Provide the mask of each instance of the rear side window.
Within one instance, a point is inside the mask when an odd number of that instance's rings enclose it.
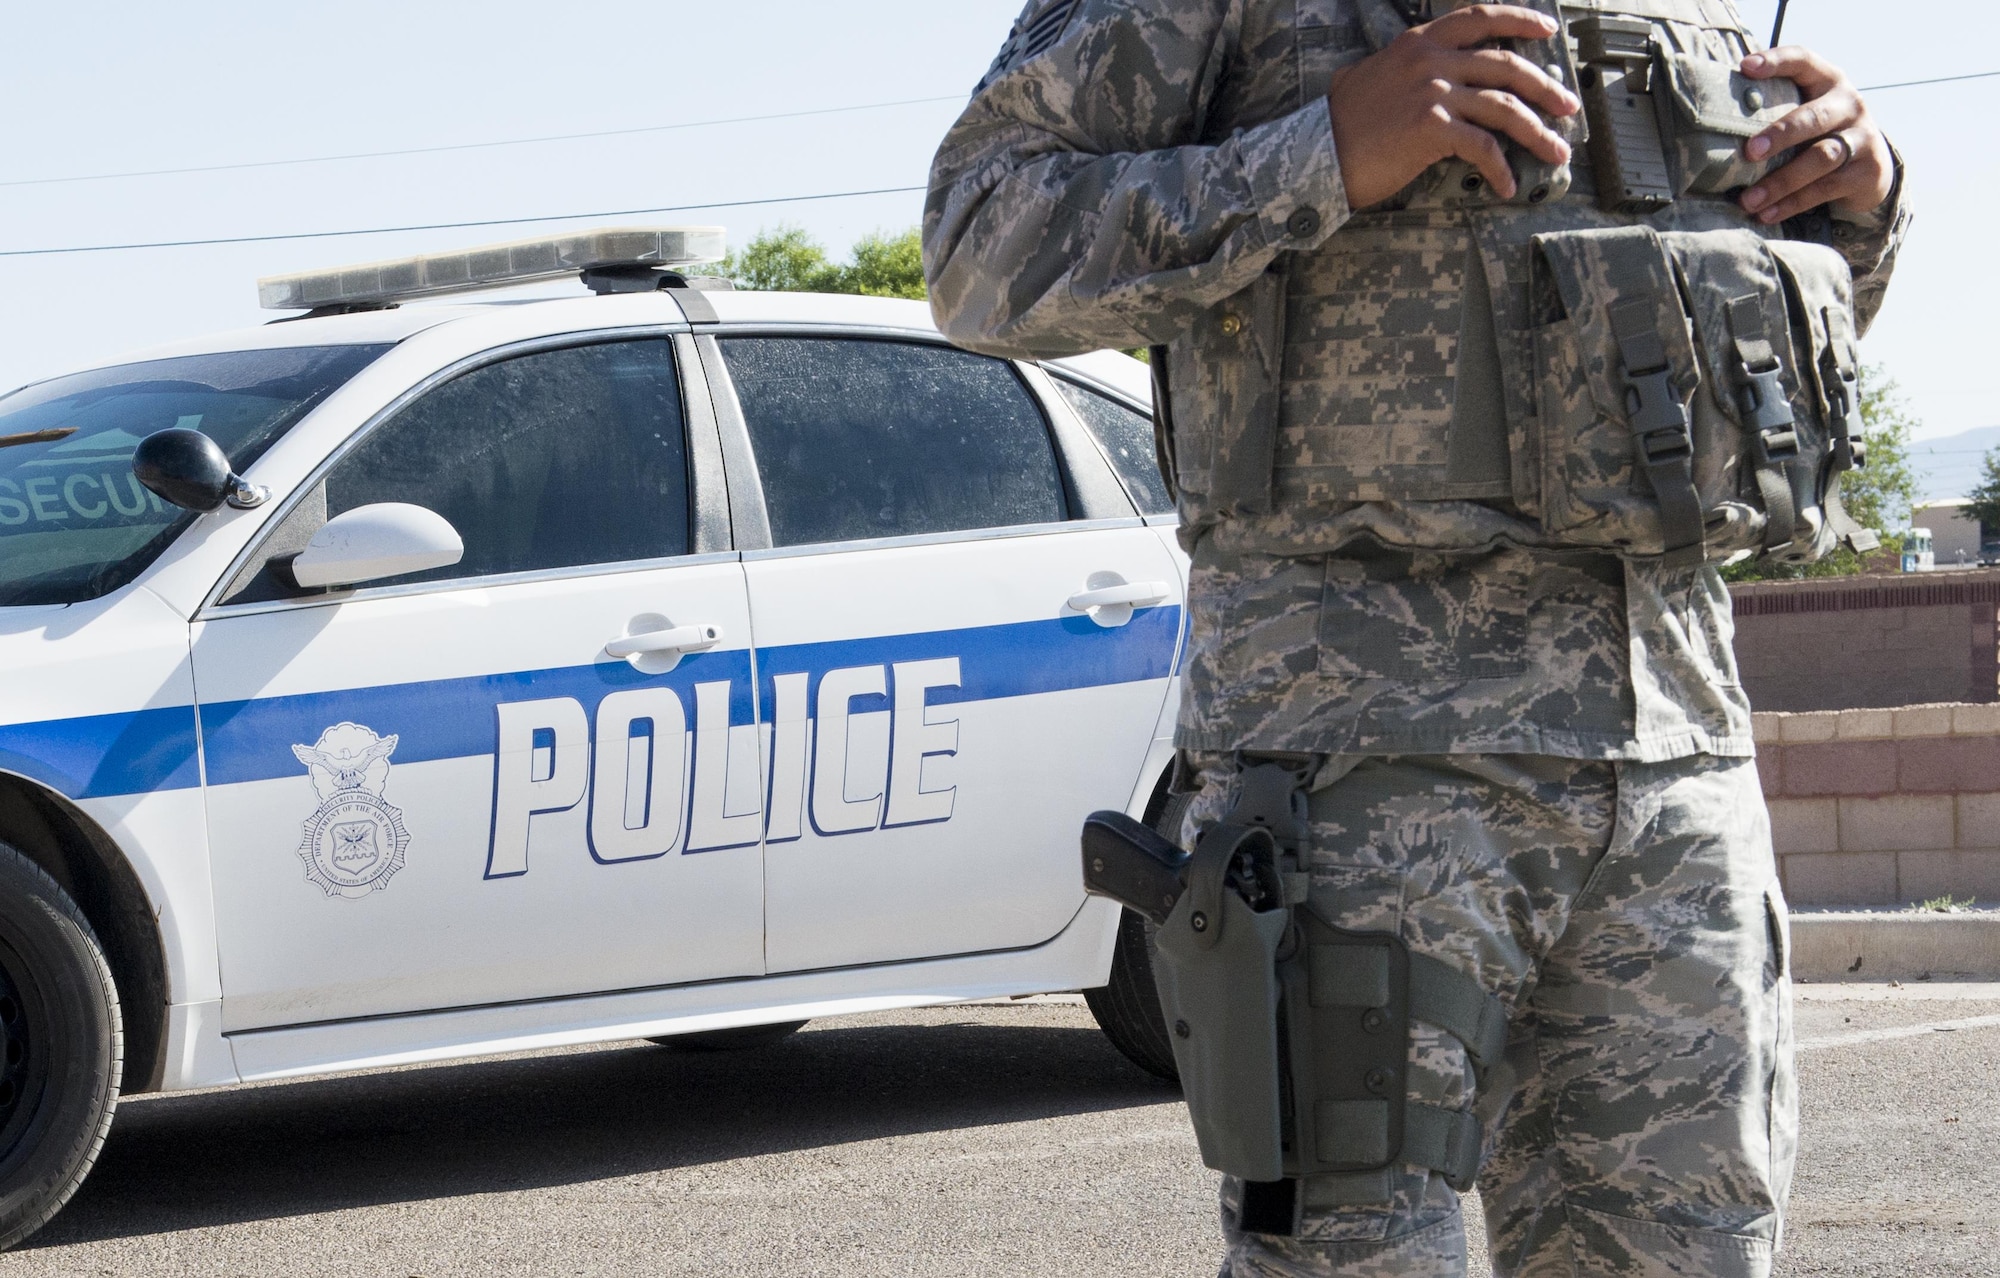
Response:
[[[1126,403],[1056,376],[1055,384],[1108,456],[1136,506],[1144,515],[1171,513],[1176,507],[1162,478],[1157,457],[1152,416],[1132,409]]]
[[[1057,522],[1067,517],[1062,480],[1045,418],[1013,369],[1004,362],[940,346],[875,339],[725,338],[719,342],[738,395],[762,478],[775,545],[789,546]]]
[[[662,339],[565,348],[522,356],[476,369],[425,394],[367,437],[337,464],[327,480],[328,517],[371,503],[406,502],[429,508],[448,519],[467,548],[460,564],[394,579],[400,582],[452,579],[661,558],[686,554],[689,547],[689,489],[682,403],[670,344]]]

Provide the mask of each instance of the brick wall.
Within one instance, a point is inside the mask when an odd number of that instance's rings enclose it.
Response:
[[[1996,647],[1996,605],[2000,605],[2000,569],[1745,584],[1732,587],[1736,624],[1736,653],[1743,683],[1756,709],[1789,712],[1904,706],[1928,703],[1992,703],[2000,700],[2000,647]]]
[[[1760,772],[1771,812],[1774,842],[1787,897],[1801,907],[1900,906],[1947,894],[2000,903],[2000,705],[1947,704],[1811,713],[1761,713],[1755,716]]]

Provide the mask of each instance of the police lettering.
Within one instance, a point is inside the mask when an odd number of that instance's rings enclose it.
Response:
[[[800,839],[808,826],[823,837],[950,820],[957,790],[939,774],[958,749],[958,721],[947,709],[928,704],[933,690],[960,686],[960,663],[950,658],[772,676],[771,725],[731,724],[732,683],[719,681],[694,684],[692,726],[683,692],[663,686],[609,693],[589,715],[580,700],[562,697],[498,705],[494,798],[486,878],[508,878],[528,874],[535,819],[587,806],[588,850],[598,863],[610,864]],[[759,763],[769,748],[769,800],[766,804]]]

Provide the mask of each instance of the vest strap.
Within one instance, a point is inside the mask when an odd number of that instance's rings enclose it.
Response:
[[[1641,263],[1624,254],[1612,263],[1612,284],[1622,296],[1607,312],[1621,360],[1626,414],[1633,434],[1637,464],[1650,482],[1659,503],[1665,553],[1661,561],[1670,567],[1697,566],[1705,562],[1705,521],[1692,470],[1693,446],[1686,400],[1673,381],[1671,363],[1656,322],[1663,296],[1672,286],[1656,240],[1647,237],[1654,263]],[[1677,296],[1672,307],[1679,312]]]
[[[1736,404],[1741,423],[1751,437],[1755,479],[1767,513],[1763,545],[1767,554],[1777,551],[1797,538],[1797,514],[1788,469],[1800,459],[1796,421],[1782,379],[1782,365],[1765,323],[1763,300],[1753,293],[1731,299],[1726,311],[1735,356]]]

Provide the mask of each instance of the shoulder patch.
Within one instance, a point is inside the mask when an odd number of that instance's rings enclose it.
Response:
[[[974,90],[975,96],[1003,76],[1046,52],[1060,40],[1079,6],[1079,0],[1031,0],[1030,4],[1017,21],[992,66]]]

